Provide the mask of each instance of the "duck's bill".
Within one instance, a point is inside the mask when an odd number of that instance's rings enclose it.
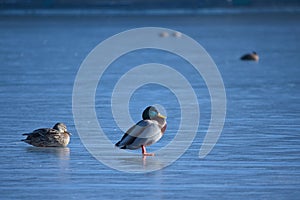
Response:
[[[69,132],[65,132],[68,134],[71,136],[73,135]]]
[[[159,113],[158,114],[157,116],[161,118],[166,119],[167,117]]]

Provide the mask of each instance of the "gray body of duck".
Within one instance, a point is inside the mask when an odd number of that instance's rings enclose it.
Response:
[[[253,51],[252,53],[247,54],[243,55],[240,59],[242,60],[249,61],[258,61],[259,59],[259,57],[257,53]]]
[[[122,149],[129,149],[133,150],[137,149],[142,148],[142,154],[145,156],[151,156],[155,154],[147,153],[146,150],[146,146],[149,146],[155,143],[160,140],[160,139],[163,135],[166,129],[167,125],[166,121],[166,117],[160,114],[155,107],[151,106],[148,106],[144,111],[142,115],[143,120],[139,121],[136,125],[132,126],[123,136],[120,141],[114,145]]]
[[[45,128],[37,129],[30,133],[26,133],[22,134],[28,138],[21,140],[31,145],[38,147],[65,147],[69,144],[70,138],[71,133],[67,132],[67,129],[65,124],[61,123],[56,123],[53,128]]]

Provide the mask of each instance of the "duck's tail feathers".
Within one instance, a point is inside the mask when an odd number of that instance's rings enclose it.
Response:
[[[31,140],[24,139],[20,140],[26,143],[29,143],[30,141]]]
[[[116,143],[115,146],[121,149],[126,149],[126,145],[122,145],[121,142],[122,141],[120,141]]]

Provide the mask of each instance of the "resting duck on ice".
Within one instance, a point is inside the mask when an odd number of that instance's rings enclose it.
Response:
[[[253,61],[258,61],[259,59],[259,58],[258,54],[254,51],[251,53],[243,55],[240,59],[242,60]]]
[[[32,131],[34,132],[28,133],[26,133],[22,134],[28,138],[21,140],[31,145],[38,147],[66,147],[70,141],[70,137],[71,133],[67,132],[67,129],[65,124],[61,123],[56,123],[53,128],[43,128]]]
[[[167,125],[166,121],[166,117],[160,114],[156,108],[152,106],[148,106],[143,112],[142,116],[143,120],[139,121],[136,125],[132,126],[124,135],[120,141],[114,145],[122,149],[129,149],[133,150],[137,149],[142,148],[142,152],[143,156],[154,156],[154,154],[152,153],[147,153],[146,150],[146,146],[149,146],[157,142],[163,135],[166,129]]]

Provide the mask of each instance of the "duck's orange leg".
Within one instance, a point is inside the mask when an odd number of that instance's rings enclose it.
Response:
[[[145,156],[154,156],[154,153],[147,153],[146,150],[145,146],[142,145],[141,147],[142,149],[142,155]]]

